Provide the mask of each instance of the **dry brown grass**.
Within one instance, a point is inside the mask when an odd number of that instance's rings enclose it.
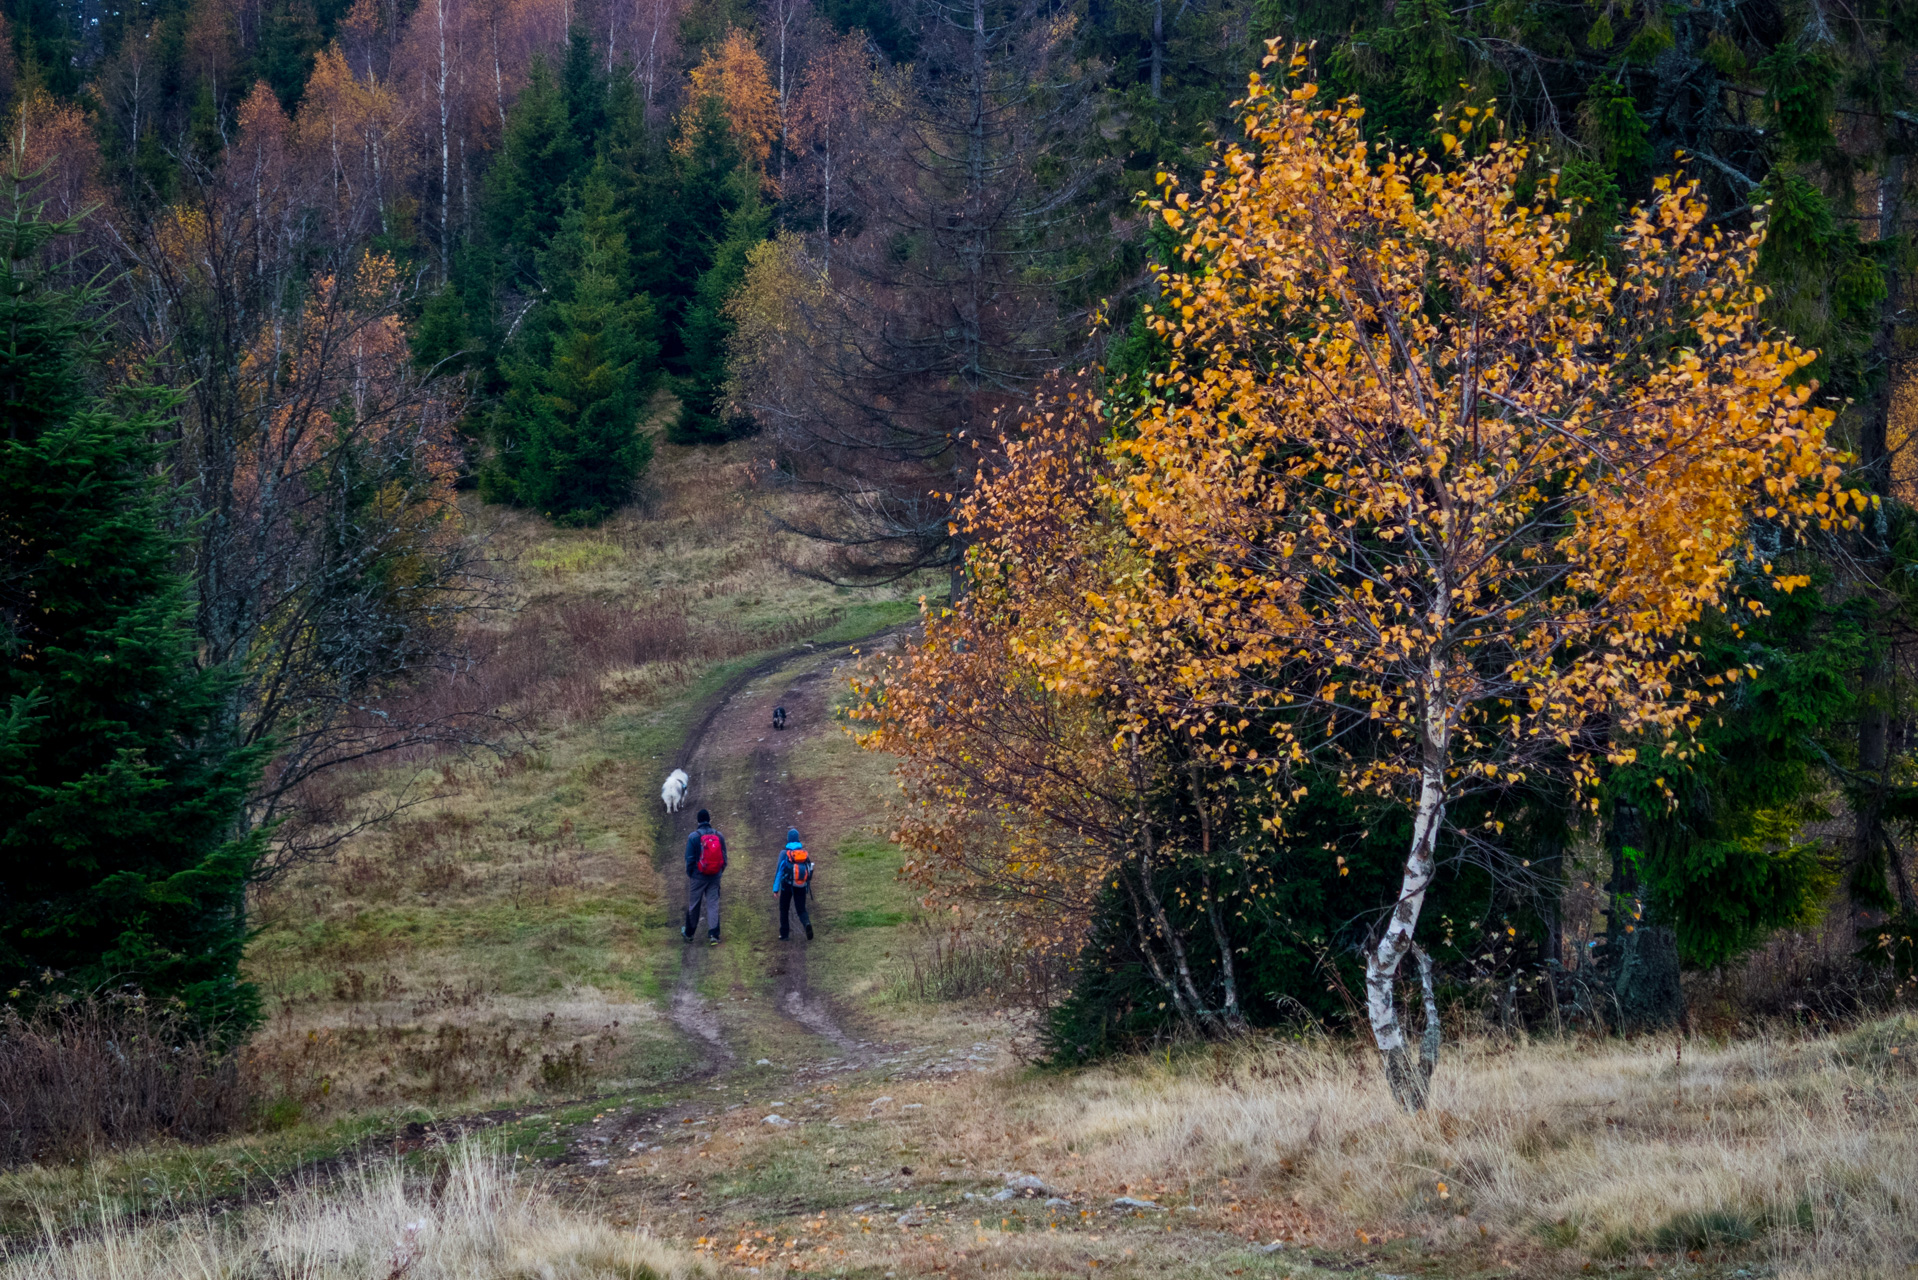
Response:
[[[1033,1123],[1083,1155],[1066,1166],[1108,1184],[1148,1175],[1157,1183],[1191,1186],[1223,1178],[1301,1214],[1300,1225],[1421,1234],[1436,1240],[1482,1227],[1511,1245],[1567,1247],[1600,1258],[1760,1241],[1819,1274],[1847,1259],[1865,1268],[1903,1268],[1918,1237],[1918,1082],[1903,1058],[1918,1049],[1918,1022],[1899,1021],[1835,1040],[1782,1041],[1764,1037],[1717,1046],[1690,1045],[1681,1059],[1675,1041],[1471,1044],[1444,1066],[1429,1114],[1411,1120],[1397,1113],[1366,1060],[1318,1047],[1266,1050],[1188,1071],[1093,1072],[1042,1095]]]
[[[531,1181],[516,1176],[510,1162],[473,1144],[455,1148],[436,1176],[412,1173],[392,1162],[363,1167],[332,1188],[304,1186],[235,1213],[215,1215],[202,1210],[162,1221],[135,1221],[110,1214],[92,1229],[65,1237],[49,1232],[44,1244],[0,1260],[0,1280],[205,1280],[209,1277],[282,1276],[314,1280],[364,1280],[368,1277],[414,1280],[503,1280],[537,1276],[547,1280],[683,1280],[712,1273],[703,1261],[641,1232],[620,1229],[566,1210]]]
[[[661,1186],[732,1170],[791,1168],[790,1183],[816,1186],[827,1204],[860,1197],[941,1206],[920,1232],[893,1230],[889,1214],[863,1226],[831,1222],[868,1265],[909,1266],[932,1231],[991,1250],[1065,1255],[1097,1243],[1163,1253],[1171,1236],[1273,1240],[1344,1256],[1424,1257],[1448,1273],[1505,1264],[1533,1276],[1623,1265],[1767,1265],[1783,1276],[1904,1276],[1918,1259],[1918,1018],[1904,1017],[1828,1038],[1765,1036],[1720,1044],[1658,1040],[1476,1041],[1454,1049],[1442,1065],[1431,1111],[1413,1119],[1396,1111],[1368,1055],[1348,1046],[1295,1041],[1140,1060],[1053,1077],[1008,1070],[944,1081],[906,1080],[821,1094],[827,1110],[792,1109],[814,1123],[769,1130],[750,1107],[723,1118],[701,1149],[648,1153],[645,1175]],[[1036,1174],[1075,1203],[1070,1210],[959,1201],[958,1190],[1012,1169]],[[1023,1210],[1027,1227],[1061,1239],[967,1230],[982,1215]],[[1106,1206],[1121,1193],[1155,1200],[1174,1211],[1115,1224]]]

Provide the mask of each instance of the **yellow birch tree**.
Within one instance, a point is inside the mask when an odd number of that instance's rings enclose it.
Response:
[[[1716,230],[1693,183],[1669,178],[1623,228],[1611,260],[1578,260],[1568,251],[1572,216],[1525,147],[1505,141],[1490,113],[1471,107],[1447,129],[1441,158],[1368,144],[1356,101],[1322,105],[1299,60],[1276,86],[1254,75],[1243,115],[1245,143],[1225,146],[1195,194],[1168,180],[1153,210],[1181,239],[1147,319],[1171,355],[1141,408],[1122,416],[1091,400],[1080,411],[1115,427],[1098,482],[1121,538],[1097,553],[1099,581],[1075,558],[1071,608],[1048,607],[1061,582],[996,514],[1043,510],[1048,449],[1019,449],[973,503],[975,576],[1001,584],[982,601],[1015,636],[1004,648],[1054,695],[1104,706],[1121,756],[1155,732],[1217,769],[1262,779],[1266,829],[1283,832],[1298,766],[1330,763],[1346,789],[1407,804],[1414,822],[1400,885],[1365,950],[1367,1016],[1394,1095],[1410,1110],[1424,1107],[1439,1048],[1429,962],[1415,935],[1444,839],[1496,849],[1498,832],[1449,830],[1446,813],[1463,796],[1557,777],[1588,792],[1602,764],[1651,750],[1682,756],[1699,711],[1739,672],[1697,672],[1692,631],[1706,611],[1737,607],[1736,570],[1771,575],[1753,531],[1761,524],[1783,536],[1849,522],[1868,500],[1838,486],[1841,457],[1826,438],[1832,415],[1802,376],[1814,355],[1762,324],[1753,269],[1762,232]],[[988,625],[964,604],[893,677],[933,690],[972,648],[943,639],[959,625]],[[1414,1052],[1398,1014],[1398,977],[1412,955],[1425,986],[1426,1034]],[[923,716],[926,735],[955,732]]]

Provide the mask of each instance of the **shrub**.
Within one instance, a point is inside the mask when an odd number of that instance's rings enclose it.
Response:
[[[236,1127],[246,1118],[250,1104],[234,1052],[210,1040],[183,1013],[135,996],[115,996],[47,1006],[24,1016],[14,1008],[0,1009],[0,1165],[81,1158],[101,1148],[122,1147],[161,1137],[185,1141],[203,1140]]]

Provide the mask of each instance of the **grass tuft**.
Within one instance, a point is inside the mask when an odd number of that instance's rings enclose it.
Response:
[[[132,1219],[109,1209],[91,1227],[12,1254],[0,1262],[0,1280],[200,1280],[212,1276],[298,1276],[305,1280],[362,1280],[366,1277],[404,1277],[408,1280],[513,1280],[535,1276],[557,1280],[689,1280],[714,1274],[711,1264],[649,1235],[585,1217],[560,1206],[535,1183],[518,1176],[506,1158],[475,1143],[461,1143],[429,1172],[390,1161],[359,1167],[334,1187],[297,1186],[236,1213],[214,1213],[202,1207],[168,1219]]]
[[[1672,1216],[1653,1233],[1652,1245],[1661,1252],[1718,1249],[1748,1244],[1760,1236],[1760,1227],[1754,1219],[1738,1211],[1723,1209],[1685,1211]]]

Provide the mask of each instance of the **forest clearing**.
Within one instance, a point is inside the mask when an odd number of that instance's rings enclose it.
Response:
[[[1013,0],[167,0],[127,9],[0,3],[0,91],[9,167],[0,241],[0,1278],[831,1276],[1893,1277],[1918,1269],[1918,635],[1911,16],[1895,1],[1836,15],[1779,0],[1701,7]]]

